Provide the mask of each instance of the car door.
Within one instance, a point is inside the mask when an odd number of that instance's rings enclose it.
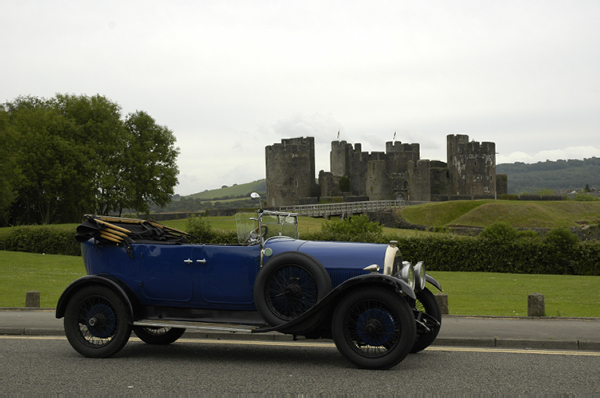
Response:
[[[192,252],[192,245],[159,245],[147,245],[147,251],[143,253],[142,264],[141,282],[143,294],[146,298],[163,302],[185,302],[192,299],[193,289],[193,262],[191,258]]]
[[[260,246],[222,245],[203,245],[194,249],[193,257],[197,271],[194,284],[195,297],[212,304],[226,304],[231,309],[246,309],[254,303],[253,287],[259,268]]]

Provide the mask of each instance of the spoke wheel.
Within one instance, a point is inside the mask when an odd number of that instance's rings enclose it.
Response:
[[[410,308],[403,298],[393,292],[379,288],[368,288],[353,292],[343,299],[335,310],[332,322],[332,329],[334,341],[338,349],[343,356],[359,368],[376,369],[387,369],[393,367],[405,358],[413,344],[416,334],[415,323]]]
[[[418,334],[410,353],[416,353],[423,350],[433,343],[437,337],[441,327],[442,319],[441,310],[435,296],[426,288],[415,294],[417,299],[416,298],[415,307],[418,312],[416,316],[422,322],[431,329],[430,333],[419,335]],[[426,318],[419,315],[423,313],[429,315],[438,321],[439,325],[437,326]]]
[[[172,343],[179,339],[184,333],[186,329],[179,328],[161,327],[144,327],[136,326],[133,330],[137,337],[143,341],[148,344],[155,345],[167,345]]]
[[[303,267],[299,265],[286,265],[279,268],[271,274],[267,280],[265,288],[265,296],[268,307],[272,313],[281,319],[287,321],[293,320],[316,304],[318,293],[316,282],[308,271]]]
[[[108,357],[120,351],[127,342],[131,332],[128,316],[128,311],[122,300],[111,290],[102,286],[90,286],[82,289],[71,298],[66,308],[64,322],[66,336],[73,348],[86,357]]]
[[[266,322],[271,325],[278,326],[293,320],[312,308],[315,304],[331,291],[331,281],[323,266],[311,257],[300,253],[293,252],[280,254],[272,259],[260,270],[255,283],[255,303],[258,311]],[[323,321],[323,315],[318,315],[294,329],[286,329],[284,333],[303,334]]]

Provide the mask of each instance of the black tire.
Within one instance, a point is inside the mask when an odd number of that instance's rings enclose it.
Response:
[[[254,294],[255,304],[259,313],[268,324],[276,326],[286,323],[296,318],[308,310],[329,293],[332,288],[331,279],[322,265],[312,257],[298,252],[290,252],[280,254],[272,258],[259,272],[254,285]],[[303,324],[303,330],[285,331],[287,333],[301,334],[306,331],[311,329],[323,320],[322,316],[318,316]]]
[[[415,304],[418,311],[425,313],[435,319],[439,322],[439,326],[433,325],[427,322],[427,318],[420,319],[420,321],[425,323],[431,330],[429,334],[419,335],[418,334],[410,353],[416,353],[425,349],[435,341],[440,330],[442,319],[441,310],[435,296],[426,288],[416,294],[417,299]]]
[[[359,368],[372,369],[388,369],[400,363],[408,354],[415,340],[416,332],[415,321],[410,306],[402,297],[392,291],[381,288],[370,287],[351,292],[348,296],[344,297],[335,310],[332,321],[332,333],[335,344],[341,354],[353,364]]]
[[[83,288],[71,297],[65,310],[64,325],[66,337],[74,349],[85,357],[103,358],[112,356],[121,350],[127,342],[131,333],[129,310],[121,298],[109,288],[98,285]]]
[[[149,327],[135,326],[133,330],[137,337],[143,341],[148,344],[155,345],[167,345],[172,343],[179,339],[184,333],[186,329],[179,328],[159,327]]]

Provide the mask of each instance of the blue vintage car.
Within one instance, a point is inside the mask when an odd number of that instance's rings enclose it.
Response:
[[[428,274],[422,261],[415,265],[403,261],[396,243],[382,244],[307,241],[298,239],[297,214],[259,210],[255,213],[243,213],[236,215],[239,244],[191,244],[186,233],[149,221],[91,215],[77,228],[87,275],[75,281],[64,291],[57,305],[56,318],[64,318],[65,335],[75,350],[87,357],[108,357],[120,351],[128,341],[131,331],[148,344],[169,344],[181,337],[186,329],[196,329],[259,333],[275,331],[311,339],[332,338],[341,354],[358,368],[385,369],[395,366],[409,354],[423,350],[435,340],[441,325],[441,312],[435,297],[426,286],[426,281],[441,291],[439,283]]]

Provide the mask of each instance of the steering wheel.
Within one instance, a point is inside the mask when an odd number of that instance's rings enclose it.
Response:
[[[257,240],[259,236],[262,236],[262,239],[266,237],[268,232],[268,228],[265,224],[260,227],[256,227],[248,236],[245,240],[242,245],[247,245],[249,241],[253,241]],[[262,229],[262,233],[259,233],[259,229]]]

